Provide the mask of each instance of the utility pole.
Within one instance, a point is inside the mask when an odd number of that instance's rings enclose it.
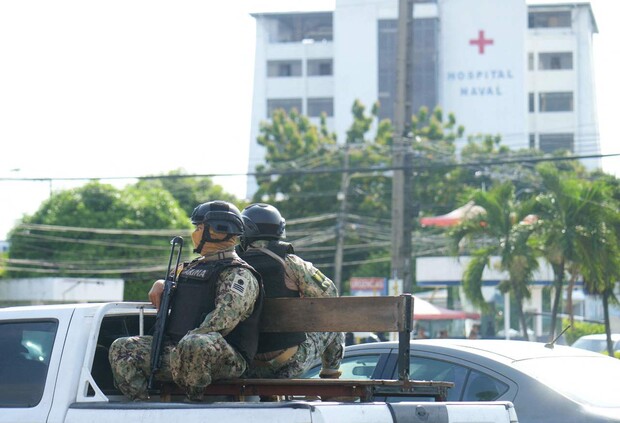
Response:
[[[347,196],[348,189],[350,178],[348,173],[349,163],[349,147],[348,143],[345,143],[344,150],[343,171],[341,179],[341,187],[337,197],[340,201],[340,208],[337,219],[336,236],[336,249],[334,263],[334,283],[338,291],[339,295],[342,295],[342,278],[343,256],[346,220]]]
[[[410,261],[411,253],[411,217],[406,202],[411,202],[410,178],[411,170],[405,166],[410,163],[408,153],[409,148],[406,135],[407,123],[411,116],[411,103],[409,98],[410,52],[410,32],[412,16],[411,0],[399,0],[398,13],[396,80],[396,100],[395,104],[392,164],[395,167],[392,186],[392,238],[391,279],[396,280],[402,280],[404,292],[412,292],[411,265]]]

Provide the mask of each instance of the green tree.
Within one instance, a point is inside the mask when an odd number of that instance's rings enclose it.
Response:
[[[368,114],[361,102],[355,102],[352,109],[353,121],[344,146],[337,145],[335,135],[328,132],[324,115],[318,127],[312,124],[308,118],[294,111],[287,113],[282,110],[277,110],[270,121],[262,124],[258,143],[266,148],[265,164],[257,167],[257,171],[266,174],[257,178],[259,188],[252,200],[268,202],[278,207],[287,220],[287,236],[306,259],[314,262],[323,269],[332,267],[338,228],[337,224],[344,225],[347,243],[358,247],[346,249],[348,260],[361,261],[371,252],[370,243],[377,241],[373,228],[378,220],[389,217],[389,197],[391,190],[391,178],[381,172],[358,172],[357,169],[381,168],[390,163],[389,148],[389,126],[381,122],[374,140],[367,140],[367,133],[376,119],[376,106]],[[346,196],[346,222],[339,214],[344,201]],[[346,187],[343,193],[343,172],[346,168],[351,170],[344,175]]]
[[[339,158],[335,135],[328,133],[324,117],[319,128],[312,124],[308,118],[293,109],[289,114],[280,108],[273,113],[271,121],[262,123],[257,143],[266,149],[265,163],[257,166],[256,171],[267,175],[257,177],[258,189],[252,200],[272,203],[287,217],[302,217],[316,214],[316,210],[327,212],[335,210],[332,196],[322,194],[326,192],[333,192],[333,187],[338,185],[340,176],[336,173],[312,173],[311,169],[338,168]],[[270,172],[281,172],[285,173],[271,176]]]
[[[527,161],[533,158],[541,157],[543,153],[535,150],[527,149],[513,151],[507,146],[502,144],[501,136],[485,135],[469,136],[467,143],[461,151],[462,164],[472,163],[470,166],[461,166],[450,172],[450,178],[458,186],[472,187],[486,189],[497,183],[512,181],[515,186],[515,191],[522,199],[522,193],[530,192],[534,186],[540,185],[538,175]]]
[[[428,215],[442,214],[455,208],[462,185],[451,178],[451,170],[457,161],[455,141],[464,135],[464,127],[457,124],[456,117],[452,114],[445,115],[442,109],[438,107],[431,111],[423,106],[411,119],[410,147],[412,156],[412,197],[416,203],[413,218],[417,218],[419,212]]]
[[[162,188],[167,190],[174,197],[185,212],[189,216],[197,205],[208,201],[217,200],[229,201],[242,209],[246,204],[238,200],[235,196],[224,191],[223,187],[214,183],[212,179],[208,177],[190,177],[184,169],[178,169],[168,173],[162,177],[155,177],[141,180],[137,183],[137,187],[154,188]]]
[[[128,286],[139,281],[147,283],[164,275],[169,250],[169,240],[174,235],[190,233],[190,226],[188,217],[168,191],[151,187],[129,186],[121,190],[106,184],[92,182],[79,188],[57,192],[42,204],[32,216],[24,218],[22,223],[10,232],[9,268],[8,275],[12,277],[30,277],[51,274],[59,276],[108,277],[122,277]],[[145,299],[145,289],[140,299]]]
[[[488,307],[482,294],[482,277],[484,269],[490,266],[492,256],[499,256],[499,270],[506,272],[508,279],[500,282],[498,289],[502,292],[509,292],[515,299],[517,306],[517,313],[524,338],[528,339],[527,327],[523,310],[523,300],[530,297],[529,284],[533,273],[538,267],[536,248],[532,235],[536,229],[536,224],[522,222],[527,213],[527,209],[517,202],[513,183],[507,182],[495,186],[488,191],[479,190],[473,193],[472,201],[484,209],[484,213],[466,220],[451,232],[454,250],[458,255],[463,246],[469,252],[467,241],[477,241],[472,245],[471,260],[466,267],[463,277],[463,289],[469,299],[484,310]]]
[[[345,279],[360,265],[380,271],[385,267],[385,258],[389,259],[391,206],[391,175],[382,170],[392,165],[392,123],[388,120],[377,122],[378,103],[368,111],[363,104],[356,100],[351,109],[353,119],[343,144],[337,145],[335,135],[327,131],[324,117],[318,127],[296,111],[288,113],[281,110],[275,112],[270,122],[263,123],[258,141],[266,150],[266,163],[256,170],[265,174],[257,178],[259,189],[252,200],[270,202],[280,209],[289,222],[303,217],[322,216],[321,221],[310,228],[307,224],[303,230],[287,231],[289,238],[297,237],[295,244],[304,256],[324,263],[333,254],[338,223],[346,228],[346,261],[356,265],[346,266]],[[411,120],[408,158],[414,169],[412,195],[418,205],[435,203],[438,199],[454,203],[453,195],[459,189],[444,182],[446,171],[444,167],[434,168],[422,165],[438,159],[447,164],[455,162],[454,141],[462,135],[463,128],[457,127],[454,116],[449,115],[445,118],[440,108],[430,112],[423,107]],[[341,207],[346,209],[346,222],[342,221]],[[409,218],[415,219],[418,213],[414,212]],[[270,174],[284,170],[285,174]],[[375,129],[374,135],[369,135],[371,129]],[[379,265],[373,266],[368,260]]]
[[[1,252],[0,255],[0,279],[4,277],[5,271],[4,267],[5,267],[6,264],[5,264],[8,257],[8,254],[5,252]]]

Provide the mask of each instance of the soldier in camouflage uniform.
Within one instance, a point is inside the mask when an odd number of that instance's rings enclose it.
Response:
[[[246,231],[241,239],[241,251],[240,256],[261,274],[266,297],[338,297],[337,289],[332,281],[310,263],[295,255],[292,245],[281,241],[285,236],[285,221],[277,209],[271,205],[257,203],[247,207],[241,212]],[[303,332],[301,333],[260,333],[258,352],[251,367],[246,373],[246,377],[271,378],[290,378],[297,377],[306,371],[319,359],[322,363],[321,378],[338,378],[341,373],[339,369],[344,350],[344,334],[340,332]]]
[[[239,258],[234,248],[244,228],[239,211],[233,204],[219,201],[213,201],[196,206],[191,219],[196,228],[192,235],[195,251],[200,257],[180,267],[166,332],[166,342],[162,352],[162,365],[155,378],[161,381],[173,381],[186,390],[189,400],[200,401],[205,387],[216,380],[241,376],[255,356],[258,340],[258,323],[261,310],[263,293],[259,274]],[[152,336],[137,336],[117,339],[110,347],[109,356],[116,386],[127,396],[135,401],[149,399],[147,385],[150,372],[150,356]],[[164,281],[157,280],[149,293],[149,299],[159,308]]]

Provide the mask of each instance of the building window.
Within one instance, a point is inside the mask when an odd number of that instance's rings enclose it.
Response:
[[[314,59],[312,60],[308,60],[307,65],[307,72],[308,76],[329,76],[333,75],[333,59]]]
[[[396,96],[396,59],[397,37],[397,20],[378,20],[378,43],[377,47],[378,63],[378,99],[380,103],[379,116],[380,120],[394,118],[394,104]]]
[[[560,70],[573,69],[573,57],[572,52],[554,52],[550,53],[539,53],[538,68],[540,70]]]
[[[550,153],[561,150],[566,150],[572,153],[574,150],[574,134],[570,133],[554,133],[552,134],[540,134],[539,138],[540,144],[540,150],[546,153]]]
[[[571,28],[571,11],[547,11],[545,12],[530,12],[528,15],[528,28]]]
[[[548,92],[546,93],[539,93],[539,112],[568,112],[573,111],[573,92]]]
[[[528,111],[531,113],[535,112],[535,97],[534,93],[530,92],[528,95]]]
[[[267,77],[299,77],[302,75],[301,68],[302,70],[301,60],[292,60],[288,61],[267,61]]]
[[[320,117],[323,112],[329,117],[333,117],[333,98],[308,98],[307,103],[307,115],[310,117]]]
[[[423,19],[416,19],[412,29],[413,45],[413,50],[411,53],[411,74],[409,75],[410,85],[409,97],[411,100],[411,113],[416,114],[421,107],[426,107],[430,110],[433,110],[437,104],[438,70],[438,57],[439,29],[438,19],[433,18]]]
[[[411,113],[415,114],[423,105],[431,111],[437,105],[438,89],[438,62],[439,24],[437,18],[415,19],[416,24],[412,25],[410,36],[413,40],[411,55],[412,60],[410,72],[407,76],[409,88],[408,97],[411,102]],[[378,98],[380,102],[379,119],[394,119],[394,111],[396,96],[396,64],[397,42],[397,20],[378,20],[377,52],[378,62]]]
[[[329,41],[333,41],[333,13],[327,13],[320,12],[316,13],[303,13],[281,14],[273,15],[269,16],[269,41],[272,43],[278,43],[301,42],[302,40]]]
[[[302,109],[302,98],[294,98],[292,99],[275,99],[267,100],[267,117],[270,118],[272,117],[274,111],[278,109],[284,109],[288,114],[294,109],[301,113]]]
[[[534,54],[532,53],[528,53],[528,70],[532,71],[533,69],[534,71]]]
[[[536,134],[534,133],[530,133],[529,136],[529,148],[531,149],[535,149],[536,147]]]

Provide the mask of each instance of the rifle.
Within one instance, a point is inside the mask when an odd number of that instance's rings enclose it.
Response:
[[[183,244],[183,238],[178,236],[171,240],[171,248],[168,266],[161,300],[154,327],[153,339],[151,346],[151,371],[148,383],[148,389],[152,391],[154,382],[154,377],[161,367],[161,356],[165,335],[166,328],[170,310],[171,302],[177,278],[177,270],[179,266]],[[172,262],[176,245],[179,245],[174,271],[171,270]]]

